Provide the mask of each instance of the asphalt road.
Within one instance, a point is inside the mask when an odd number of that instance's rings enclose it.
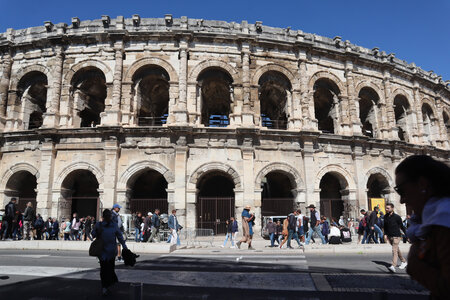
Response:
[[[120,283],[114,288],[113,293],[108,299],[129,299],[132,294],[130,285],[134,283],[143,283],[144,300],[158,297],[158,299],[232,299],[236,298],[265,299],[269,298],[286,299],[298,298],[311,299],[427,299],[426,292],[422,287],[413,281],[402,270],[392,275],[387,270],[391,255],[372,254],[339,255],[323,254],[310,254],[282,252],[278,254],[270,254],[240,251],[233,254],[216,252],[207,254],[185,254],[181,250],[168,255],[142,255],[133,269],[118,263],[116,267]],[[16,251],[2,250],[0,254],[0,299],[100,299],[99,265],[96,258],[88,257],[85,252],[69,251]]]

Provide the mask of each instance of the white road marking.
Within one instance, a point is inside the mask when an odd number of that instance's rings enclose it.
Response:
[[[216,259],[225,258],[234,258],[232,259],[239,258],[254,258],[258,259],[262,258],[269,259],[306,259],[305,255],[242,255],[238,254],[234,255],[217,255],[211,254],[201,255],[193,254],[195,255],[188,254],[182,255],[184,254],[175,254],[171,255],[162,255],[161,258],[181,257],[184,258],[218,258]]]
[[[91,268],[85,268],[63,267],[53,267],[31,266],[0,266],[0,274],[5,275],[17,275],[26,276],[47,277],[60,276],[73,273],[89,271],[90,270],[95,270]]]
[[[0,255],[0,257],[14,257],[31,258],[37,259],[39,258],[48,257],[51,255],[35,255],[29,254],[31,255],[23,254],[24,255],[18,254],[2,254],[4,255]]]

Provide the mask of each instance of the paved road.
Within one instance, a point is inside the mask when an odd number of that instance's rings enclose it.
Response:
[[[393,275],[387,272],[386,263],[390,260],[390,255],[354,255],[304,254],[300,251],[272,253],[239,251],[222,253],[216,250],[194,254],[189,254],[177,251],[169,255],[144,255],[139,258],[139,262],[133,269],[118,263],[117,272],[120,282],[110,299],[130,299],[130,283],[142,282],[145,299],[155,297],[169,299],[230,299],[238,296],[254,299],[274,298],[287,299],[298,297],[308,299],[354,299],[358,298],[371,299],[427,299],[426,291],[401,271]],[[98,264],[96,258],[87,257],[85,252],[67,251],[5,251],[0,251],[0,299],[97,299],[100,295]]]

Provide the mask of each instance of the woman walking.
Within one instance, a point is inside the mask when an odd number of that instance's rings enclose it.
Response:
[[[100,275],[102,287],[102,293],[105,297],[110,292],[109,289],[112,285],[118,282],[118,279],[115,273],[115,258],[117,254],[117,245],[116,238],[124,248],[122,249],[128,249],[123,238],[123,235],[118,226],[117,223],[111,221],[112,217],[111,210],[105,209],[103,212],[103,222],[97,222],[91,233],[93,238],[101,238],[103,241],[103,248],[101,256],[99,257],[100,265]]]
[[[282,233],[283,239],[280,245],[280,249],[281,249],[283,245],[287,242],[288,236],[288,228],[289,222],[287,217],[283,222],[283,228]]]

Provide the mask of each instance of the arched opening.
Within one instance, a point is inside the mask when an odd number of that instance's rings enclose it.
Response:
[[[347,183],[345,179],[341,174],[330,172],[325,174],[322,178],[320,182],[320,211],[321,215],[338,220],[340,216],[345,215],[344,206],[344,198],[348,192],[347,189]]]
[[[41,127],[43,124],[43,115],[46,111],[47,87],[47,79],[46,75],[38,71],[32,71],[22,77],[18,84],[17,91],[18,95],[21,100],[22,110],[22,114],[21,118],[24,125],[24,129],[35,129]]]
[[[363,135],[370,137],[375,137],[376,135],[375,130],[376,132],[378,122],[377,117],[378,119],[377,112],[377,106],[379,101],[379,97],[377,93],[373,89],[368,87],[365,87],[360,90],[359,95],[359,113],[360,119],[362,126],[362,131]]]
[[[95,67],[87,67],[80,70],[73,76],[71,84],[71,89],[74,96],[75,119],[74,126],[87,127],[92,127],[101,124],[101,114],[105,109],[105,101],[107,94],[106,79],[104,73],[99,69]]]
[[[268,216],[285,216],[292,212],[295,206],[293,190],[295,188],[290,179],[285,173],[278,171],[269,172],[261,181],[262,193],[261,198],[262,200],[261,217]]]
[[[335,83],[329,79],[325,78],[321,78],[315,82],[314,87],[314,101],[315,117],[318,122],[318,129],[325,133],[335,133],[335,131],[338,127],[339,112],[338,109],[339,99],[338,97],[340,93],[339,89]]]
[[[385,203],[388,198],[389,198],[390,190],[390,186],[388,181],[382,174],[376,173],[377,174],[373,174],[368,178],[367,185],[367,194],[369,209],[373,208],[372,207],[372,198],[385,199]]]
[[[198,191],[196,208],[197,214],[197,228],[213,229],[215,234],[221,234],[226,233],[226,225],[225,221],[234,215],[235,202],[234,193],[235,184],[232,179],[228,174],[221,171],[212,171],[203,175],[199,180],[197,186]]]
[[[443,115],[443,119],[445,127],[446,133],[447,133],[447,137],[450,141],[450,126],[449,115],[444,110]]]
[[[23,212],[25,210],[27,202],[32,202],[34,209],[36,209],[36,198],[37,194],[36,190],[37,186],[37,180],[36,176],[27,171],[18,171],[11,176],[8,180],[6,186],[5,192],[5,196],[9,198],[15,197],[17,199],[17,203],[19,211]]]
[[[201,99],[201,122],[204,126],[211,127],[227,127],[230,123],[230,117],[233,93],[233,89],[232,85],[233,81],[230,75],[222,69],[214,68],[208,68],[201,73],[198,78],[199,92]]]
[[[409,141],[407,133],[408,133],[408,116],[410,108],[409,102],[408,101],[405,96],[401,95],[397,95],[394,99],[394,110],[396,125],[398,133],[398,137],[400,140],[408,142]]]
[[[261,108],[261,112],[262,126],[272,129],[287,129],[288,114],[289,116],[288,106],[292,88],[289,79],[282,73],[274,71],[270,71],[263,74],[259,80],[259,96]]]
[[[429,104],[425,103],[422,106],[422,113],[423,121],[424,135],[427,142],[431,145],[433,144],[434,137],[436,133],[436,130],[435,125],[436,121],[434,116],[433,111]]]
[[[167,191],[168,183],[162,174],[152,169],[146,169],[132,177],[129,181],[128,187],[130,195],[130,210],[132,214],[138,211],[144,214],[155,211],[155,209],[159,209],[161,213],[168,213],[168,206]]]
[[[75,211],[79,217],[94,216],[98,219],[101,214],[102,207],[99,198],[99,184],[95,176],[91,171],[85,170],[74,170],[64,180],[61,188],[62,198],[60,201],[60,212],[62,218],[70,218]]]
[[[162,67],[152,65],[142,67],[134,74],[133,78],[135,98],[133,107],[137,110],[138,126],[161,126],[167,122],[169,103],[169,85],[170,78],[168,73]]]

